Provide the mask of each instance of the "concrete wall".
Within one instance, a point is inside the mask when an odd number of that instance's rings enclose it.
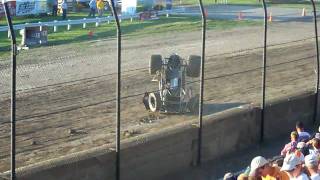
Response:
[[[313,123],[313,119],[315,96],[310,92],[308,93],[301,94],[297,94],[290,96],[284,97],[280,99],[276,99],[268,102],[266,107],[265,114],[265,137],[269,139],[282,135],[288,134],[288,140],[289,138],[289,132],[293,131],[297,120],[303,121],[305,125],[310,127]]]
[[[147,134],[127,140],[122,142],[121,159],[121,179],[128,180],[157,179],[164,175],[195,165],[197,157],[197,139],[198,129],[196,126],[197,120],[191,122],[187,122],[158,132]],[[258,107],[250,106],[244,106],[232,109],[204,117],[203,139],[202,146],[203,161],[213,160],[256,144],[259,140],[261,120],[260,116],[261,112]],[[102,147],[40,163],[31,166],[18,169],[18,179],[29,180],[55,180],[80,179],[87,180],[114,179],[115,165],[115,159],[114,144]],[[288,133],[293,129],[296,120],[300,120],[310,125],[312,120],[314,96],[309,93],[295,95],[293,98],[286,97],[268,102],[265,119],[265,138],[273,138]],[[8,173],[1,175],[7,177]]]
[[[237,151],[245,148],[251,145],[259,142],[260,128],[260,111],[257,107],[244,106],[241,108],[237,108],[233,109],[214,115],[207,117],[203,127],[203,147],[202,151],[203,155],[202,160],[205,161],[216,159],[220,157]]]

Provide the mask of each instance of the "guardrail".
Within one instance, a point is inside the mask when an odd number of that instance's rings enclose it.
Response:
[[[72,20],[57,21],[57,20],[49,22],[28,23],[22,24],[18,24],[13,26],[14,30],[18,30],[23,29],[26,27],[32,27],[47,26],[54,27],[54,31],[56,31],[58,26],[68,26],[68,30],[72,29],[71,28],[71,25],[77,25],[82,24],[84,29],[85,27],[86,29],[86,24],[89,23],[96,23],[96,26],[99,26],[99,24],[105,22],[110,23],[114,18],[113,16],[109,16],[107,17],[87,18]],[[158,11],[157,15],[167,15],[167,17],[171,14],[175,14],[184,13],[186,9],[181,8],[181,9],[170,10]],[[131,19],[132,22],[134,18],[138,18],[140,17],[140,13],[138,13],[134,15],[129,15],[123,16],[119,15],[120,21],[122,20]],[[8,26],[0,26],[0,32],[3,32],[8,31]]]

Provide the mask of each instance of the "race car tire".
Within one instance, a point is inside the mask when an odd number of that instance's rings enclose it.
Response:
[[[161,107],[161,103],[160,94],[158,93],[151,93],[150,92],[148,101],[149,105],[150,111],[155,112],[159,111]]]
[[[162,56],[160,55],[152,55],[149,63],[149,71],[150,75],[152,75],[156,74],[157,71],[161,69],[162,63]]]
[[[192,77],[199,77],[200,73],[201,57],[196,55],[190,55],[188,59],[186,72],[187,76]]]

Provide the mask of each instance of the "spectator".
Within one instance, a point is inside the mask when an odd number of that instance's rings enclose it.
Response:
[[[282,158],[280,158],[276,160],[275,159],[272,165],[273,166],[282,167],[283,163],[283,161],[284,157]]]
[[[101,17],[103,16],[103,13],[105,8],[105,4],[103,0],[97,0],[97,4],[98,16]]]
[[[300,121],[299,120],[296,124],[296,131],[298,132],[299,136],[298,141],[300,142],[302,141],[307,142],[311,137],[311,135],[307,132],[304,130],[304,124]]]
[[[106,1],[105,6],[105,11],[108,11],[110,6],[109,1]]]
[[[166,0],[166,10],[171,10],[172,8],[172,0]]]
[[[309,140],[307,143],[307,144],[311,146],[314,140],[315,139],[319,139],[320,141],[320,133],[316,133],[312,136],[315,138]]]
[[[248,180],[249,177],[248,176],[244,174],[240,174],[237,178],[237,180]]]
[[[250,169],[250,176],[255,178],[268,179],[276,179],[285,180],[289,180],[289,176],[284,172],[281,172],[280,169],[281,168],[269,166],[271,165],[269,163],[264,157],[260,156],[256,156],[251,162]]]
[[[314,138],[311,140],[311,146],[309,150],[309,153],[314,155],[316,156],[320,156],[320,139]]]
[[[228,174],[227,172],[224,176],[223,180],[236,180],[235,176],[231,173],[229,172]]]
[[[52,7],[52,16],[57,16],[58,6],[58,0],[53,0]]]
[[[67,16],[67,8],[68,8],[66,0],[62,0],[61,7],[63,13],[62,14],[62,19],[65,20]]]
[[[88,17],[92,17],[90,16],[95,17],[96,9],[97,8],[96,4],[96,0],[90,0],[89,4],[90,10]]]
[[[290,136],[291,140],[291,142],[285,145],[281,152],[281,155],[286,155],[287,153],[291,153],[295,151],[297,146],[298,140],[299,135],[298,134],[296,131],[292,131],[294,132],[291,132]]]
[[[309,180],[308,176],[304,173],[303,172],[303,165],[302,167],[303,162],[302,160],[304,159],[302,153],[299,153],[298,155],[295,153],[290,153],[285,157],[281,171],[285,171],[292,180]],[[299,156],[301,157],[298,157]]]
[[[318,161],[316,156],[312,154],[305,156],[305,166],[306,166],[308,171],[310,175],[310,179],[313,180],[320,180],[320,176],[318,172],[317,173],[318,167]]]
[[[297,150],[299,151],[305,156],[309,154],[309,148],[307,144],[308,143],[302,142],[298,142],[297,145]]]

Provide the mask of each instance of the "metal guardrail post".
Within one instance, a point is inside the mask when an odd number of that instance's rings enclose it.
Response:
[[[71,26],[70,22],[71,20],[69,18],[68,22],[67,29],[69,32],[71,30]]]
[[[204,71],[205,59],[205,55],[206,29],[206,18],[205,10],[203,5],[202,0],[199,0],[199,5],[201,10],[202,16],[202,50],[201,61],[200,86],[200,95],[199,114],[199,118],[198,137],[198,150],[197,165],[200,165],[201,163],[202,151],[202,127],[203,109],[203,103],[204,85]]]
[[[100,24],[100,18],[96,17],[96,20],[95,27],[98,27]]]
[[[52,31],[57,32],[58,26],[56,25],[54,25],[54,29],[53,27],[54,30]],[[54,24],[55,24],[58,22],[57,20],[54,20]]]
[[[83,30],[84,29],[86,28],[86,24],[84,21],[83,26]],[[85,22],[86,18],[83,18],[83,19]]]
[[[114,0],[110,0],[111,2],[111,8],[116,21],[117,29],[117,47],[118,45],[117,54],[117,99],[116,108],[117,118],[116,137],[116,180],[120,180],[120,119],[121,121],[120,117],[121,113],[120,114],[121,92],[121,29],[119,20],[117,12],[115,6]]]
[[[316,68],[317,74],[316,88],[315,99],[314,111],[313,118],[313,122],[316,123],[318,111],[318,100],[319,84],[319,71],[320,67],[319,60],[319,51],[318,38],[317,21],[317,13],[315,4],[314,0],[311,0],[311,1],[313,8],[314,23],[316,44],[315,43],[316,48],[317,64],[317,70]]]
[[[15,180],[16,178],[16,127],[16,62],[17,48],[15,32],[14,31],[11,17],[10,12],[8,7],[8,3],[6,0],[2,0],[2,4],[4,5],[5,16],[6,16],[8,26],[10,31],[11,37],[11,50],[12,70],[11,99],[11,180]]]
[[[263,69],[262,76],[263,74],[262,83],[262,92],[261,117],[260,138],[260,142],[263,142],[264,140],[264,124],[265,110],[265,106],[266,86],[266,65],[267,47],[267,21],[268,16],[267,13],[267,8],[265,0],[263,0],[262,3],[263,3],[264,15],[264,37],[263,42],[264,40],[263,49]]]

